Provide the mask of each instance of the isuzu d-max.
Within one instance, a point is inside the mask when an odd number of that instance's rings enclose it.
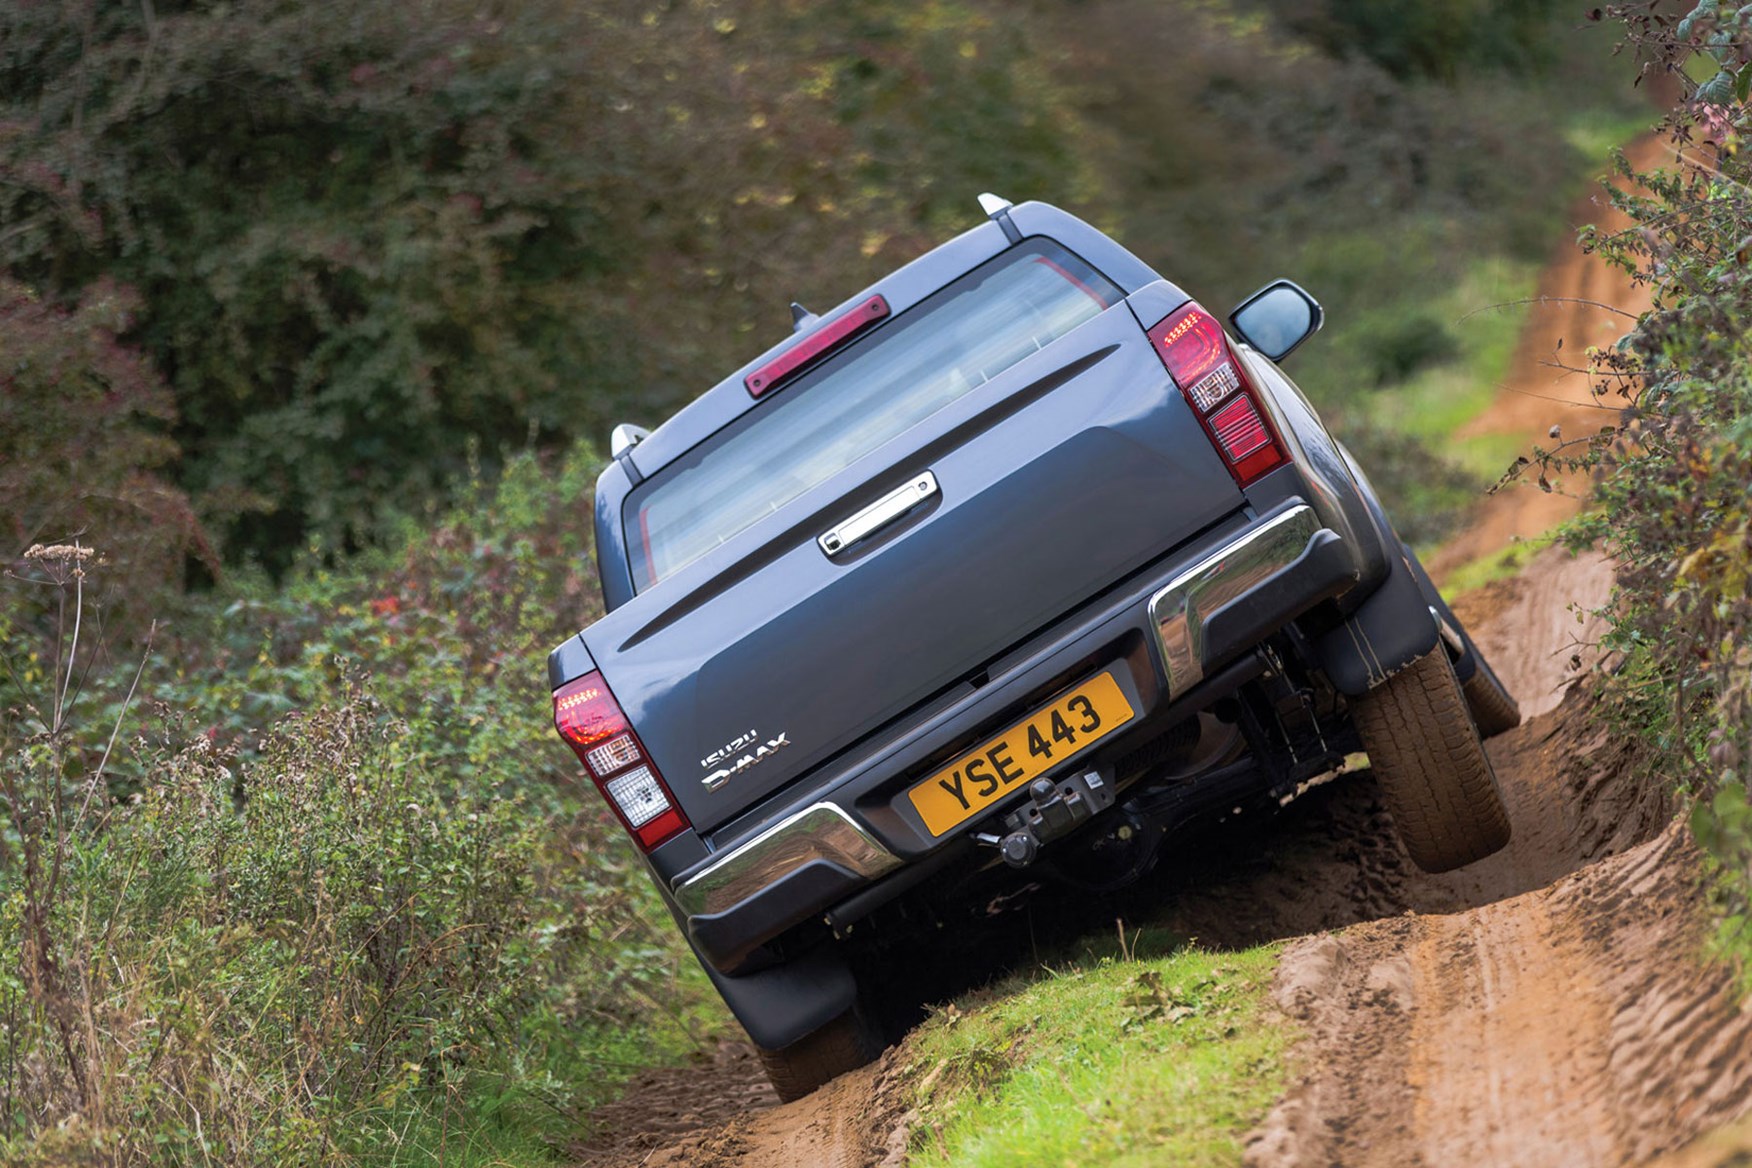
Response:
[[[608,614],[550,654],[555,724],[635,842],[677,923],[788,1099],[876,1055],[882,1039],[871,1002],[906,964],[878,961],[955,899],[1044,873],[1104,889],[1146,872],[1167,829],[1210,807],[1285,796],[1364,749],[1409,857],[1432,872],[1464,865],[1505,846],[1510,827],[1481,738],[1518,723],[1518,710],[1392,526],[1363,473],[1276,364],[1321,327],[1319,304],[1288,280],[1267,285],[1222,321],[1111,238],[1056,207],[986,197],[986,220],[817,317],[793,305],[794,332],[650,432],[620,426],[594,499],[597,560]]]

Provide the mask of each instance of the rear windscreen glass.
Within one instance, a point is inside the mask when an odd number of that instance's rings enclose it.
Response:
[[[826,360],[813,371],[774,392],[735,423],[665,469],[633,496],[627,534],[634,585],[640,591],[703,555],[876,448],[1121,300],[1122,292],[1083,261],[1048,240],[1030,240],[1006,252]]]

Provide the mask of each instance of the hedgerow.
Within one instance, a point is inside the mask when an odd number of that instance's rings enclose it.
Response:
[[[1633,223],[1621,233],[1589,236],[1590,245],[1652,288],[1654,306],[1614,350],[1592,355],[1601,404],[1623,412],[1607,428],[1542,456],[1598,474],[1598,509],[1575,529],[1579,541],[1601,541],[1620,565],[1608,646],[1623,656],[1608,690],[1620,719],[1649,737],[1653,763],[1693,794],[1692,826],[1720,872],[1725,941],[1743,958],[1752,956],[1748,911],[1752,900],[1752,659],[1752,264],[1752,110],[1746,101],[1752,74],[1752,9],[1704,0],[1682,11],[1662,11],[1654,2],[1612,6],[1595,16],[1625,21],[1646,75],[1675,77],[1685,98],[1666,123],[1683,159],[1651,173],[1635,175],[1620,156],[1619,170],[1642,185],[1612,195]]]

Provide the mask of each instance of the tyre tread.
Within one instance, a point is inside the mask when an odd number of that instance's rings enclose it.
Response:
[[[756,1046],[759,1058],[781,1102],[790,1102],[808,1095],[837,1076],[873,1061],[881,1052],[880,1042],[855,1008],[787,1047],[774,1051]]]
[[[1512,829],[1493,771],[1446,653],[1439,646],[1357,701],[1354,712],[1358,730],[1405,848],[1418,867],[1431,872],[1449,871],[1489,855],[1506,846]]]
[[[1490,670],[1481,661],[1480,666],[1462,688],[1467,706],[1482,738],[1489,739],[1516,727],[1522,722],[1522,715],[1518,705]]]

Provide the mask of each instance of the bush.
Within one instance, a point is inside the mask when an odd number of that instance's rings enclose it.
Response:
[[[1540,454],[1539,463],[1599,470],[1601,510],[1577,528],[1577,539],[1601,539],[1620,565],[1608,645],[1625,655],[1611,690],[1620,718],[1647,734],[1660,768],[1694,796],[1693,827],[1723,873],[1724,916],[1731,945],[1742,957],[1751,952],[1752,858],[1752,587],[1752,269],[1747,266],[1747,225],[1752,222],[1752,113],[1743,98],[1752,79],[1752,9],[1734,11],[1706,0],[1686,14],[1664,14],[1651,3],[1614,6],[1608,14],[1626,21],[1647,72],[1680,77],[1688,95],[1669,122],[1676,139],[1690,144],[1687,162],[1639,178],[1647,193],[1613,195],[1634,226],[1613,236],[1590,235],[1591,246],[1653,286],[1654,307],[1615,351],[1593,354],[1602,403],[1624,408],[1624,428],[1588,436]],[[1685,79],[1688,59],[1706,49],[1726,82],[1696,86]],[[1721,103],[1723,89],[1742,100]]]
[[[1360,53],[1397,76],[1452,80],[1467,67],[1522,67],[1540,62],[1544,42],[1539,33],[1563,7],[1552,0],[1426,0],[1410,4],[1397,0],[1266,0],[1284,13],[1292,25],[1333,54]]]
[[[848,295],[893,239],[902,241],[879,266],[970,215],[982,184],[1043,193],[1083,187],[1020,35],[1003,23],[950,8],[923,18],[895,2],[812,16],[763,5],[657,4],[637,14],[602,5],[243,1],[235,4],[99,5],[86,16],[54,6],[9,6],[0,17],[0,266],[64,299],[108,275],[141,290],[135,337],[176,389],[182,482],[232,550],[284,571],[314,531],[332,549],[381,539],[383,516],[446,498],[465,477],[471,448],[492,467],[506,451],[604,430],[620,409],[672,410],[733,364],[782,336],[788,299]],[[767,45],[758,74],[745,68],[750,45]]]
[[[95,6],[88,17],[48,6],[10,6],[0,18],[0,114],[0,212],[9,224],[0,261],[55,296],[72,296],[107,275],[141,290],[136,337],[177,390],[183,481],[209,515],[228,522],[235,542],[282,566],[312,528],[335,540],[366,538],[382,501],[407,504],[432,495],[459,472],[471,437],[493,449],[566,428],[557,395],[587,362],[589,326],[544,289],[543,275],[602,266],[590,201],[576,197],[576,169],[543,113],[575,69],[548,47],[543,5],[499,15],[473,4],[318,3],[249,0],[235,5]]]
[[[1360,329],[1361,341],[1373,370],[1376,385],[1381,386],[1403,382],[1418,370],[1456,356],[1459,349],[1457,341],[1442,323],[1426,313],[1415,313],[1400,318],[1383,321],[1377,326],[1372,322]]]
[[[51,1162],[63,1138],[116,1163],[329,1159],[331,1150],[356,1144],[363,1123],[405,1089],[445,1080],[512,1035],[553,940],[530,930],[531,871],[544,826],[515,799],[455,787],[407,758],[408,729],[385,720],[373,702],[355,693],[345,705],[290,719],[269,736],[258,759],[236,769],[202,737],[182,749],[159,744],[134,797],[117,806],[56,797],[58,744],[41,735],[7,760],[4,792],[22,865],[0,872],[0,956],[13,1005],[0,1132],[29,1139],[60,1130],[33,1149]]]
[[[1062,9],[989,3],[776,5],[747,0],[660,0],[637,10],[596,3],[187,1],[149,6],[9,5],[0,23],[0,266],[64,307],[106,277],[142,297],[128,334],[177,395],[175,483],[188,493],[229,557],[285,572],[315,535],[333,552],[388,539],[385,518],[451,500],[476,458],[490,473],[516,449],[554,448],[623,420],[653,423],[786,333],[785,303],[831,304],[977,218],[975,193],[1054,199],[1121,233],[1206,299],[1234,300],[1286,266],[1300,271],[1334,235],[1376,241],[1355,281],[1328,297],[1335,328],[1453,284],[1472,254],[1543,248],[1580,158],[1558,145],[1529,71],[1478,78],[1471,47],[1451,88],[1383,68],[1384,50],[1356,55],[1345,5],[1309,25],[1290,1],[1265,7],[1109,0]],[[1427,16],[1375,15],[1496,44],[1547,44],[1542,4],[1456,0]],[[1374,372],[1337,366],[1309,389],[1331,401]]]
[[[66,310],[47,304],[22,285],[0,278],[0,534],[7,556],[21,555],[32,543],[56,544],[96,528],[104,531],[109,555],[133,586],[127,596],[117,596],[112,607],[146,614],[182,583],[185,554],[195,553],[212,562],[212,550],[185,497],[162,477],[178,452],[167,432],[176,415],[171,395],[142,354],[116,340],[129,329],[140,302],[132,293],[103,281],[90,287],[76,305]]]

